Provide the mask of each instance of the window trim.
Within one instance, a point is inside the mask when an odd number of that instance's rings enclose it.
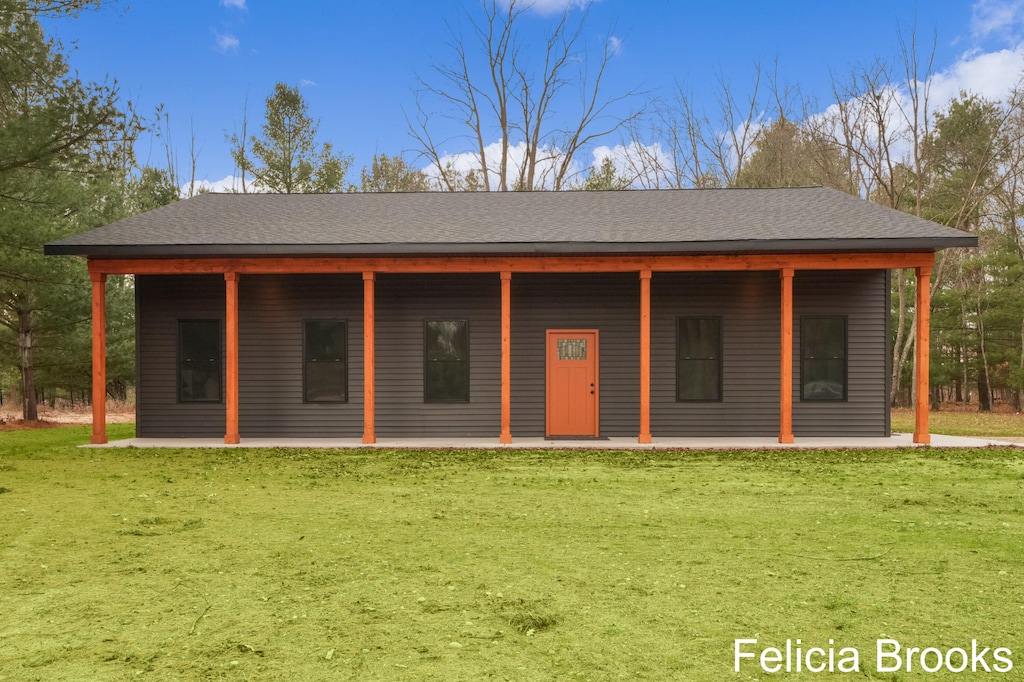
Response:
[[[433,319],[425,319],[423,325],[423,403],[428,404],[466,404],[470,402],[471,373],[470,342],[470,320],[463,318],[435,318]],[[428,325],[440,322],[451,322],[462,323],[465,327],[465,337],[466,341],[465,358],[459,361],[443,361],[447,362],[461,362],[465,364],[465,398],[447,399],[432,398],[428,396],[428,380],[430,363],[435,361],[431,361],[428,356]]]
[[[224,378],[223,374],[224,354],[224,333],[223,322],[221,318],[179,318],[177,322],[176,357],[176,395],[178,404],[222,404],[224,399]],[[183,342],[182,325],[190,323],[215,323],[217,327],[217,334],[218,356],[216,365],[217,375],[217,397],[213,399],[184,398],[182,390],[183,386]]]
[[[805,315],[800,317],[800,402],[829,403],[848,402],[849,394],[849,320],[847,315]],[[806,397],[806,362],[815,358],[806,358],[805,351],[807,345],[805,336],[807,327],[806,322],[816,320],[829,320],[842,321],[843,337],[842,345],[843,349],[842,363],[843,367],[843,390],[842,397],[831,398],[823,397]]]
[[[724,381],[723,377],[724,371],[724,351],[723,316],[716,316],[688,315],[684,316],[677,316],[675,322],[675,345],[674,349],[675,361],[675,398],[677,403],[720,403],[724,401]],[[688,320],[699,320],[714,321],[718,327],[718,352],[716,358],[696,358],[700,360],[717,360],[717,398],[680,398],[680,346],[681,338],[680,334],[681,322]]]
[[[308,318],[303,320],[302,335],[302,403],[307,404],[345,404],[349,402],[349,327],[347,318]],[[307,339],[309,323],[317,322],[333,322],[342,324],[344,329],[344,356],[342,360],[344,367],[342,386],[344,397],[340,399],[309,399],[307,391],[307,366],[309,362],[307,354],[308,350]]]

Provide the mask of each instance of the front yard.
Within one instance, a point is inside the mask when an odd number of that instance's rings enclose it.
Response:
[[[1009,647],[1016,674],[1024,666],[1024,452],[1014,449],[730,452],[181,450],[77,449],[88,433],[83,426],[0,433],[0,679],[501,680],[738,680],[771,678],[750,658],[734,673],[735,639],[757,639],[757,647],[795,645],[858,649],[863,674],[876,679],[971,679],[968,673],[881,673],[876,670],[875,641],[886,637],[916,647]],[[130,425],[112,425],[111,438],[128,437]],[[816,679],[794,671],[785,678]]]

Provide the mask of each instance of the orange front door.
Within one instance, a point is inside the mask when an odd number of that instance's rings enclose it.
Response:
[[[548,330],[546,349],[546,380],[547,384],[546,429],[548,436],[576,436],[599,437],[598,330]]]

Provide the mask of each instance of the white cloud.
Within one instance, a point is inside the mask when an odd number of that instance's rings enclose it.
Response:
[[[307,79],[301,79],[299,82],[299,87],[314,87],[318,85],[315,81]]]
[[[608,40],[608,50],[610,54],[617,54],[621,53],[623,43],[621,39],[615,36],[610,36]]]
[[[240,45],[239,39],[235,35],[227,34],[215,33],[217,47],[219,51],[224,52],[233,51],[237,51]]]
[[[240,177],[230,175],[221,179],[212,181],[207,179],[197,180],[193,189],[193,194],[197,194],[201,191],[205,191],[217,193],[233,193],[242,191],[242,183]],[[181,187],[180,194],[183,198],[189,195],[189,187],[187,183]],[[247,183],[247,190],[250,192],[256,191],[251,184],[251,179]]]
[[[562,154],[559,150],[551,148],[542,148],[539,152],[534,182],[535,188],[553,189],[556,170],[559,163],[562,159]],[[446,154],[440,158],[442,167],[449,167],[463,174],[479,169],[481,165],[479,155],[473,151],[460,153]],[[526,142],[522,141],[508,147],[508,165],[509,175],[507,182],[510,187],[515,185],[519,178],[519,171],[527,151]],[[501,152],[501,141],[495,141],[485,147],[484,152],[487,159],[492,189],[497,189],[498,168]],[[440,171],[436,165],[432,164],[421,170],[436,183],[440,177]],[[567,179],[572,179],[584,169],[574,160],[566,174]]]
[[[977,0],[972,8],[971,29],[972,35],[976,38],[983,38],[993,34],[1007,36],[1013,34],[1024,25],[1024,0]]]
[[[994,52],[982,53],[977,51],[964,54],[951,66],[934,75],[931,82],[931,100],[935,105],[942,106],[964,90],[992,100],[1003,100],[1024,73],[1024,43],[1012,49],[1006,49]]]
[[[246,0],[220,0],[220,4],[225,7],[238,9],[241,10],[247,10]]]
[[[598,146],[592,150],[593,161],[592,169],[599,169],[605,158],[611,158],[618,177],[630,179],[632,188],[639,189],[657,188],[663,186],[665,179],[665,169],[670,168],[672,163],[671,159],[658,142],[648,145],[633,141],[626,145],[621,144],[610,147],[606,145]]]

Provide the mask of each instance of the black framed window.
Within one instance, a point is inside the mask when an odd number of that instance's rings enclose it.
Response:
[[[469,402],[469,378],[470,374],[468,321],[464,320],[425,321],[424,402]]]
[[[816,317],[802,317],[801,323],[801,401],[845,401],[847,397],[847,318],[842,316],[818,316]]]
[[[677,320],[676,357],[676,401],[681,402],[713,402],[722,400],[722,346],[721,317],[684,317]]]
[[[178,402],[221,402],[221,324],[219,320],[178,320]]]
[[[303,387],[304,402],[348,402],[348,344],[346,320],[305,320],[304,325]]]

